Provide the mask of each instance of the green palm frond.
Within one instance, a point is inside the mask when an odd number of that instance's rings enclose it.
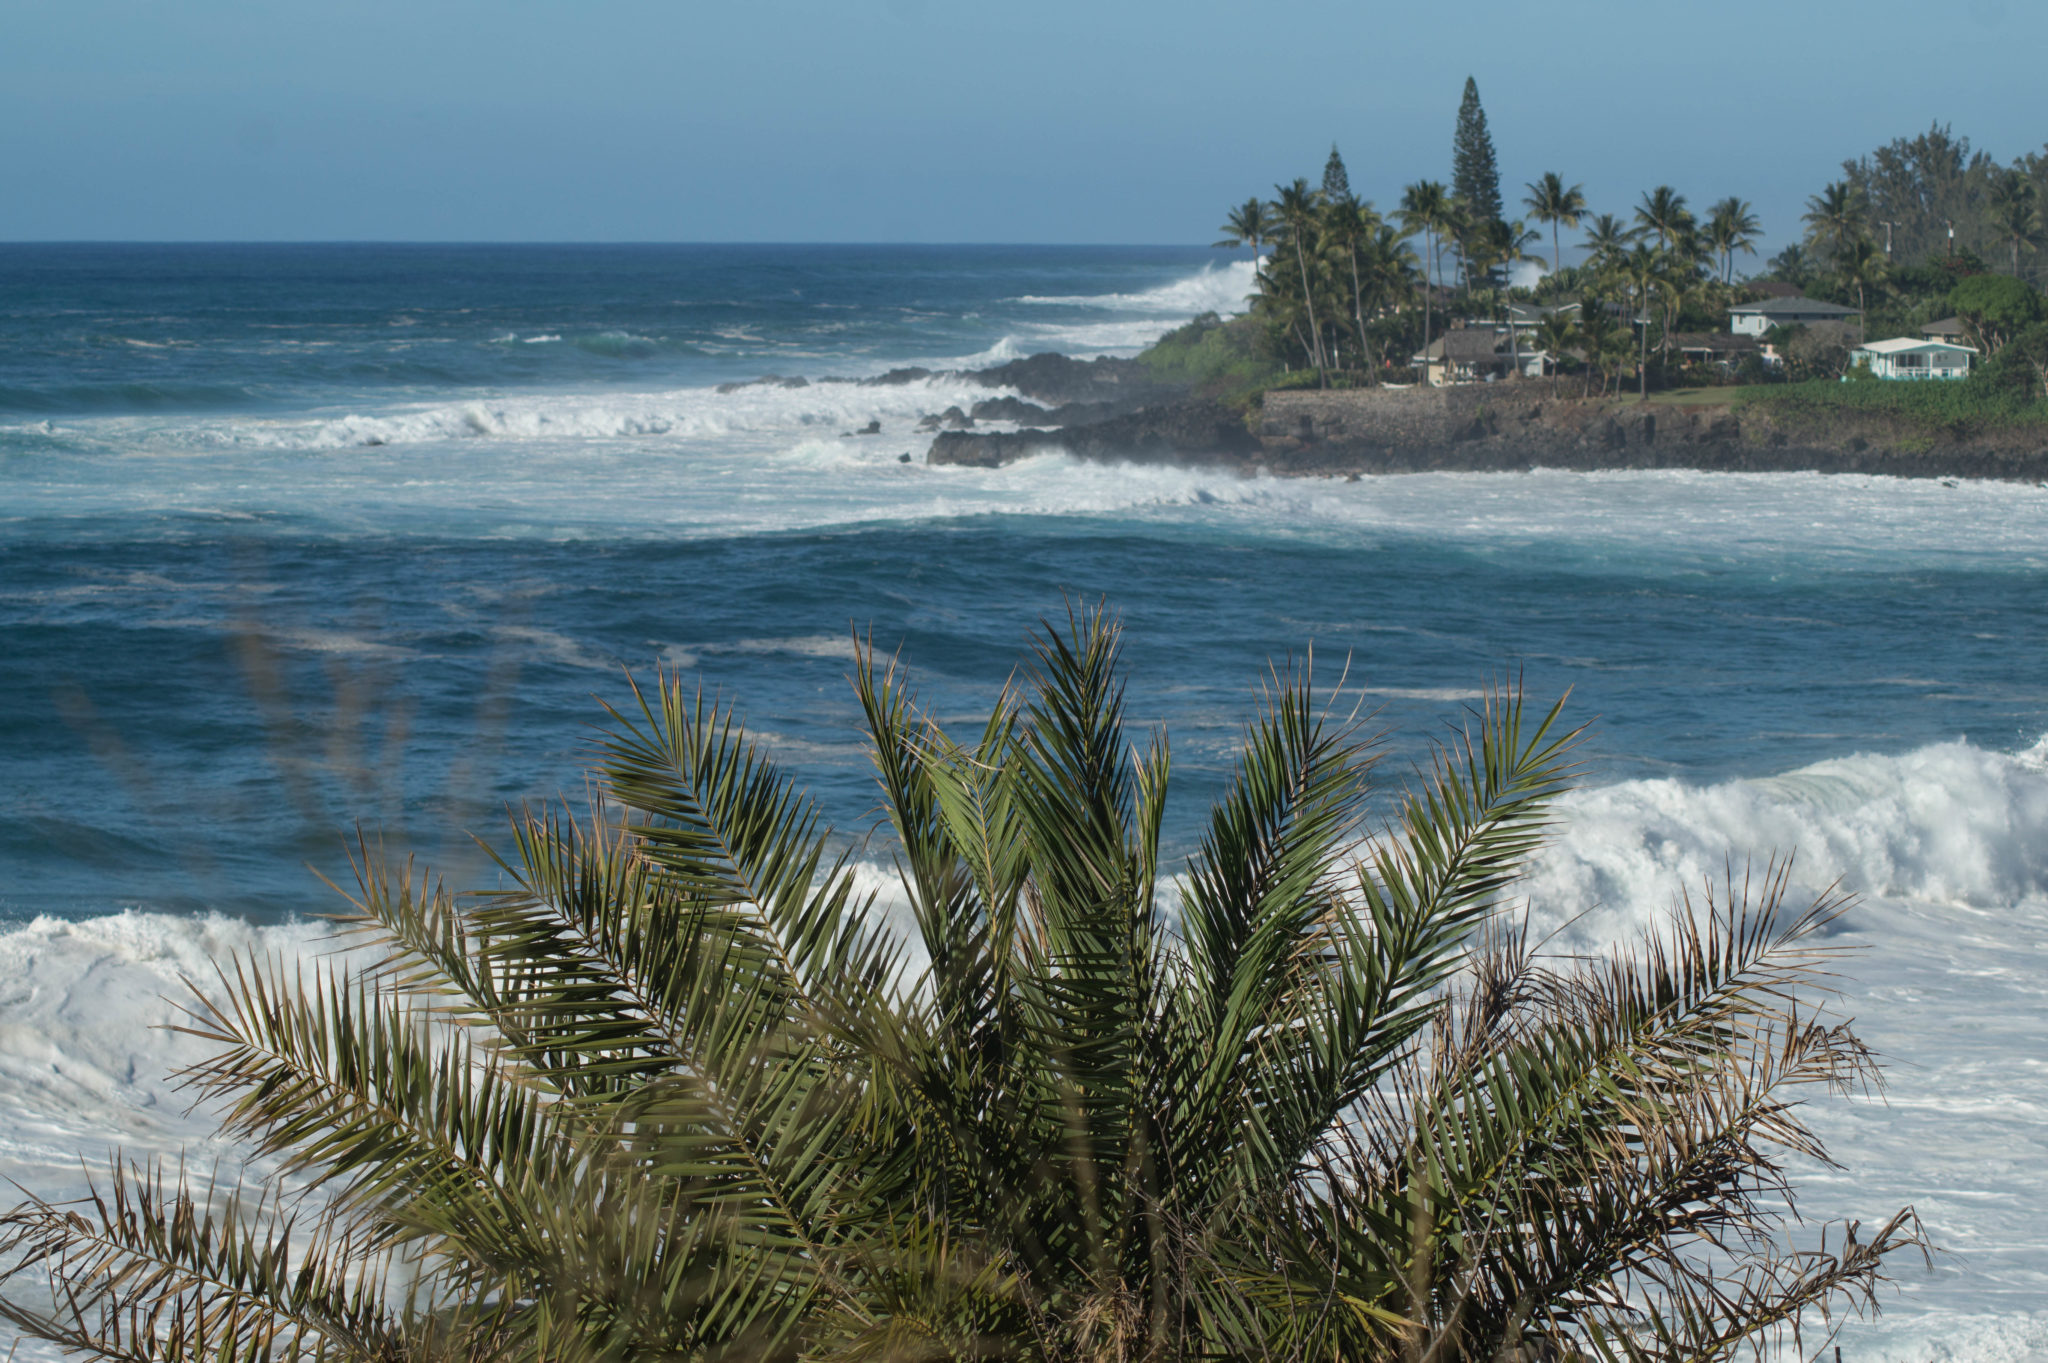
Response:
[[[440,1352],[429,1320],[395,1328],[393,1290],[404,1293],[407,1265],[359,1225],[327,1212],[303,1220],[281,1211],[274,1196],[247,1198],[239,1184],[211,1184],[195,1189],[183,1170],[116,1163],[75,1203],[55,1204],[35,1197],[0,1219],[0,1317],[30,1337],[51,1341],[71,1353],[140,1363],[193,1359],[256,1363],[276,1358],[432,1358]],[[49,1305],[34,1305],[39,1278],[50,1283]]]
[[[856,892],[850,852],[725,708],[665,676],[605,732],[591,810],[520,812],[490,891],[457,895],[360,839],[350,938],[362,952],[320,970],[233,957],[181,1026],[211,1049],[183,1080],[277,1170],[252,1199],[122,1167],[81,1209],[30,1202],[0,1221],[0,1319],[76,1352],[120,1359],[590,1360],[1362,1358],[1415,1363],[1537,1349],[1621,1359],[1702,1359],[1868,1298],[1889,1257],[1925,1243],[1908,1208],[1873,1240],[1781,1245],[1792,1157],[1826,1160],[1800,1097],[1875,1082],[1871,1058],[1848,1028],[1814,1012],[1832,957],[1818,931],[1838,904],[1785,913],[1782,866],[1608,959],[1560,969],[1499,912],[1570,783],[1575,732],[1502,688],[1420,774],[1387,828],[1363,837],[1376,749],[1317,700],[1308,666],[1276,672],[1186,874],[1160,895],[1168,747],[1128,733],[1117,624],[1099,607],[1050,625],[978,730],[956,738],[919,708],[901,671],[859,644],[855,683],[923,963],[910,970],[874,899]],[[48,1310],[22,1305],[38,1277],[56,1287]]]

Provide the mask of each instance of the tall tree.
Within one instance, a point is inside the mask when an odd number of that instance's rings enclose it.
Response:
[[[1554,271],[1563,268],[1558,234],[1560,227],[1577,227],[1587,205],[1580,185],[1565,186],[1560,176],[1554,172],[1546,172],[1539,181],[1524,185],[1528,192],[1524,202],[1535,221],[1548,224],[1552,232],[1553,250],[1550,268]]]
[[[1631,289],[1639,334],[1638,349],[1639,398],[1647,398],[1647,341],[1650,318],[1649,308],[1652,296],[1661,283],[1665,265],[1665,254],[1638,241],[1618,264]]]
[[[1423,234],[1425,244],[1423,285],[1425,304],[1424,350],[1428,347],[1431,337],[1432,287],[1441,287],[1441,235],[1451,216],[1450,197],[1444,183],[1424,180],[1409,185],[1404,191],[1397,219],[1408,235]],[[1432,270],[1436,281],[1432,286]]]
[[[1213,244],[1221,249],[1247,245],[1251,248],[1256,275],[1260,246],[1270,239],[1275,224],[1269,206],[1254,196],[1244,204],[1232,210],[1219,230],[1225,237]]]
[[[1452,189],[1454,197],[1463,201],[1477,225],[1500,218],[1503,210],[1496,157],[1475,80],[1468,76],[1458,114],[1454,142]]]
[[[2003,171],[1993,178],[1990,188],[1989,219],[2000,241],[2010,249],[2011,275],[2019,277],[2019,256],[2022,249],[2031,251],[2037,247],[2044,235],[2036,187],[2022,170],[2015,168]]]
[[[1579,328],[1574,319],[1561,310],[1547,315],[1536,329],[1534,335],[1535,343],[1550,355],[1550,368],[1551,392],[1555,394],[1559,375],[1567,351],[1580,342]]]
[[[1598,270],[1610,270],[1635,239],[1635,231],[1614,214],[1601,214],[1587,219],[1584,247],[1588,253],[1588,262]]]
[[[1363,303],[1364,293],[1360,256],[1382,224],[1378,214],[1369,203],[1363,203],[1347,195],[1326,203],[1324,210],[1324,231],[1329,244],[1342,256],[1350,275],[1353,307],[1352,313],[1361,365],[1365,363],[1369,350]]]
[[[1801,220],[1807,224],[1807,241],[1838,256],[1851,242],[1866,234],[1868,205],[1861,191],[1848,181],[1837,181],[1826,186],[1820,194],[1810,197]]]
[[[1274,186],[1279,196],[1273,205],[1273,211],[1287,240],[1293,245],[1299,266],[1309,326],[1309,347],[1312,363],[1319,372],[1327,367],[1314,308],[1314,286],[1309,273],[1308,258],[1318,223],[1319,193],[1310,189],[1305,178],[1297,178],[1290,186]]]
[[[1333,143],[1323,171],[1321,191],[1326,200],[1335,203],[1349,199],[1351,195],[1347,172],[1337,146]]]
[[[1737,250],[1754,256],[1761,229],[1760,222],[1749,203],[1732,195],[1716,203],[1711,209],[1706,232],[1707,243],[1722,259],[1722,283],[1732,283],[1732,256]]]
[[[1679,242],[1694,226],[1694,218],[1687,206],[1687,198],[1668,185],[1661,185],[1643,194],[1634,214],[1638,228],[1657,236],[1659,248],[1667,248]]]
[[[1865,298],[1866,290],[1883,282],[1887,272],[1887,258],[1881,247],[1867,234],[1851,239],[1836,255],[1836,266],[1844,284],[1854,288],[1858,302],[1859,337],[1866,328]]]

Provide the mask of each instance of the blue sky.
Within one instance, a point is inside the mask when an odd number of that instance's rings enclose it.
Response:
[[[1333,139],[1345,151],[1355,190],[1385,202],[1416,177],[1447,178],[1452,125],[1464,76],[1478,77],[1509,194],[1550,168],[1584,183],[1596,209],[1623,210],[1644,187],[1667,180],[1698,202],[1734,193],[1754,201],[1773,240],[1795,236],[1800,203],[1846,158],[1941,119],[2003,160],[2048,142],[2039,64],[2048,47],[2048,7],[2037,0],[1784,0],[1687,6],[1650,0],[1533,5],[1081,0],[325,0],[0,0],[0,239],[244,239],[1207,242],[1228,206],[1294,175],[1316,176]]]

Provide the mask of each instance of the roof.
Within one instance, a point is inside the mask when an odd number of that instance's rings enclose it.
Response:
[[[1490,329],[1476,328],[1460,328],[1445,333],[1431,342],[1420,354],[1430,360],[1447,358],[1451,361],[1469,363],[1477,361],[1509,358],[1499,347],[1503,337],[1496,336]]]
[[[1902,337],[1867,343],[1855,349],[1859,351],[1880,355],[1887,355],[1915,351],[1943,351],[1976,354],[1975,348],[1933,339]]]
[[[1923,336],[1932,337],[1954,336],[1964,334],[1964,328],[1958,317],[1950,317],[1925,323],[1919,330]]]
[[[1687,333],[1673,332],[1668,335],[1669,345],[1681,350],[1707,350],[1723,353],[1742,351],[1758,350],[1762,347],[1759,337],[1721,333]]]
[[[1765,295],[1766,299],[1778,299],[1800,297],[1800,286],[1784,281],[1768,280],[1770,281],[1748,281],[1747,287]]]
[[[1553,306],[1524,303],[1513,303],[1508,306],[1507,313],[1510,320],[1516,323],[1529,323],[1562,313],[1575,312],[1581,309],[1581,304],[1575,301]]]
[[[1857,314],[1858,309],[1802,297],[1768,299],[1761,302],[1735,306],[1728,309],[1732,313],[1754,313],[1767,315],[1837,317]]]

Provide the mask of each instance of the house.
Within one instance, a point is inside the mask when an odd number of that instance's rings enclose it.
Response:
[[[1429,345],[1412,357],[1411,363],[1424,370],[1427,381],[1431,386],[1487,381],[1504,377],[1512,371],[1514,360],[1502,337],[1488,327],[1466,327],[1451,330],[1431,341]],[[1525,365],[1529,357],[1523,354]]]
[[[1766,300],[1775,300],[1798,297],[1802,294],[1799,286],[1788,282],[1771,280],[1772,281],[1748,281],[1745,286],[1750,290],[1762,294]]]
[[[1868,343],[1850,351],[1851,364],[1867,366],[1875,377],[1891,380],[1954,380],[1968,377],[1972,357],[1978,354],[1974,348],[1937,340],[1904,337]]]
[[[1666,339],[1669,346],[1689,362],[1716,363],[1726,367],[1732,366],[1748,355],[1761,353],[1765,348],[1755,336],[1715,333],[1693,333],[1673,332]]]
[[[1528,331],[1540,325],[1549,317],[1561,315],[1575,321],[1581,309],[1581,303],[1571,302],[1552,307],[1530,303],[1510,303],[1506,309],[1508,324],[1520,331]]]
[[[1811,325],[1822,323],[1845,323],[1861,317],[1858,309],[1801,297],[1769,299],[1730,308],[1730,332],[1738,335],[1761,336],[1774,326]]]
[[[1966,336],[1965,328],[1957,317],[1949,317],[1927,323],[1919,329],[1923,338],[1961,344]]]

